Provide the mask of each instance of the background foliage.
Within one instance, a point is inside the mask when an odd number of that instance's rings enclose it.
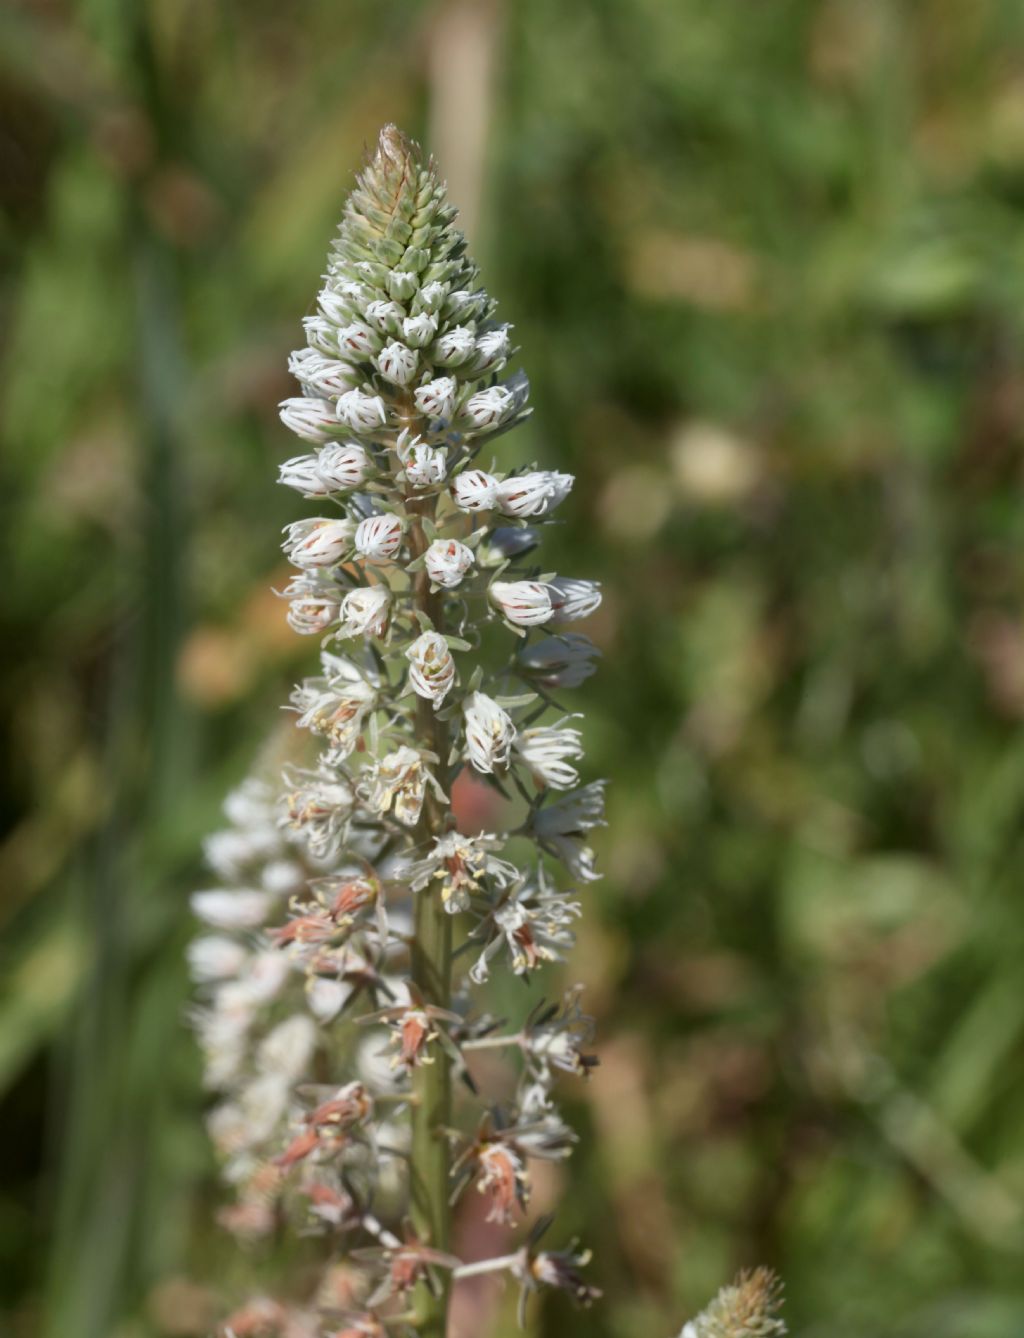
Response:
[[[1002,1338],[1024,1331],[1024,925],[1019,896],[1024,798],[1024,516],[1020,503],[1024,400],[1024,10],[1016,0],[717,0],[508,1],[308,0],[297,6],[258,0],[16,0],[0,13],[0,117],[4,616],[0,1044],[0,1330],[17,1338],[152,1338],[205,1332],[215,1283],[229,1291],[271,1262],[240,1259],[210,1221],[215,1197],[181,957],[200,846],[226,788],[248,769],[309,649],[284,628],[276,534],[291,506],[271,483],[290,441],[275,418],[286,369],[351,172],[382,121],[394,119],[438,152],[503,315],[515,322],[537,408],[517,450],[580,478],[553,556],[560,569],[605,579],[604,672],[586,688],[591,774],[614,777],[603,868],[571,975],[588,981],[604,1066],[577,1100],[584,1140],[558,1229],[591,1237],[607,1304],[578,1318],[556,1297],[534,1316],[535,1334],[669,1335],[739,1263],[774,1263],[786,1277],[792,1328],[810,1338]],[[503,1305],[490,1331],[511,1333]]]

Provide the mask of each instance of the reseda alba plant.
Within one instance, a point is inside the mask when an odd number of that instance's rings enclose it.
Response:
[[[322,640],[320,672],[295,688],[290,705],[320,749],[314,763],[288,768],[281,802],[263,781],[248,781],[225,806],[231,828],[210,839],[207,856],[224,885],[195,895],[194,908],[209,930],[191,946],[192,967],[204,997],[196,1016],[209,1086],[220,1094],[209,1124],[237,1197],[222,1218],[241,1238],[263,1237],[283,1224],[325,1236],[324,1270],[315,1287],[287,1300],[251,1299],[228,1320],[225,1333],[444,1338],[452,1280],[482,1273],[508,1274],[527,1294],[553,1285],[586,1305],[598,1294],[579,1274],[587,1253],[543,1249],[543,1221],[502,1257],[463,1262],[452,1253],[451,1211],[468,1194],[482,1194],[489,1220],[515,1227],[529,1208],[532,1162],[567,1158],[575,1139],[554,1105],[556,1074],[587,1075],[590,1026],[572,990],[558,1006],[538,1006],[510,1026],[481,1011],[475,989],[499,968],[524,978],[566,953],[581,904],[555,880],[559,866],[578,885],[596,878],[588,833],[602,821],[602,782],[580,785],[581,735],[557,698],[593,673],[597,651],[572,625],[598,608],[596,584],[544,573],[534,560],[539,530],[572,487],[572,476],[534,469],[504,472],[479,453],[526,416],[527,380],[504,375],[512,344],[465,248],[434,165],[389,125],[347,204],[314,314],[305,319],[306,345],[289,360],[302,394],[282,404],[282,421],[313,448],[281,466],[281,481],[324,511],[287,527],[285,552],[298,571],[286,589],[291,627]],[[451,806],[452,786],[463,767],[492,785],[504,832],[459,832]],[[474,1060],[483,1049],[510,1052],[514,1075],[491,1092]]]

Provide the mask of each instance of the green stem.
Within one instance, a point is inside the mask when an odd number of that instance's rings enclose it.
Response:
[[[410,1170],[412,1224],[419,1239],[439,1250],[450,1249],[450,1150],[445,1132],[451,1123],[451,1060],[442,1046],[433,1045],[432,1063],[423,1064],[413,1073],[412,1138]],[[411,968],[411,977],[426,1002],[448,1010],[451,1004],[452,922],[438,895],[425,890],[416,896]],[[436,1296],[422,1283],[415,1297],[421,1338],[445,1338],[450,1284],[448,1270],[442,1270],[440,1293]],[[417,708],[417,740],[421,748],[438,755],[438,780],[444,787],[448,747],[447,726],[437,718],[431,702],[419,698]],[[424,843],[446,831],[449,823],[448,810],[428,790],[417,836]],[[430,580],[424,571],[417,573],[413,604],[428,615],[437,631],[443,631],[443,597],[430,593]],[[427,538],[418,520],[409,535],[414,557],[426,550]]]

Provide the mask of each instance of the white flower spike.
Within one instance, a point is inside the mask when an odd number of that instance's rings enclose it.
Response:
[[[300,1306],[259,1296],[224,1329],[296,1334],[345,1332],[423,1338],[444,1334],[453,1273],[506,1271],[526,1293],[550,1285],[588,1305],[598,1293],[580,1277],[585,1251],[539,1252],[532,1237],[511,1253],[464,1266],[448,1252],[452,1201],[475,1186],[492,1221],[516,1225],[529,1199],[532,1163],[568,1157],[575,1139],[557,1112],[554,1073],[586,1075],[597,1061],[581,1051],[591,1032],[576,1002],[534,1013],[498,1033],[474,989],[493,972],[528,978],[569,953],[581,904],[549,874],[557,860],[577,884],[597,878],[591,832],[602,823],[602,783],[580,784],[582,733],[547,696],[585,681],[598,653],[586,638],[560,628],[595,611],[601,596],[593,582],[541,576],[533,555],[573,476],[540,469],[505,474],[478,451],[526,413],[526,378],[504,372],[513,347],[460,237],[437,170],[393,127],[386,128],[347,205],[301,348],[288,359],[298,393],[281,406],[281,419],[307,446],[280,466],[280,481],[327,513],[289,524],[283,548],[296,571],[283,592],[292,629],[320,640],[319,662],[292,690],[289,706],[316,762],[286,767],[280,795],[261,781],[242,786],[225,805],[226,827],[205,843],[217,885],[192,897],[200,932],[188,955],[199,999],[194,1015],[207,1084],[217,1095],[208,1125],[234,1198],[222,1220],[247,1242],[284,1228],[323,1235],[323,1278],[288,1289],[315,1299]],[[510,831],[458,832],[447,797],[463,769],[509,796]],[[481,1086],[484,1120],[448,1108],[470,1095],[461,1081],[476,1046],[518,1052],[520,1076]]]

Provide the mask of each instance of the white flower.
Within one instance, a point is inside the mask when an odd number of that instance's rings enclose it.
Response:
[[[466,362],[475,352],[476,342],[472,330],[466,327],[455,326],[439,338],[434,344],[431,359],[437,366],[456,367]]]
[[[329,287],[325,287],[318,295],[318,306],[320,312],[326,320],[336,327],[344,326],[351,318],[353,307],[359,305],[349,297]]]
[[[430,312],[436,311],[444,301],[448,293],[448,285],[438,281],[432,281],[424,286],[420,291],[419,302],[424,309]]]
[[[418,695],[437,704],[441,703],[454,684],[455,676],[455,663],[444,637],[435,632],[424,632],[406,649],[406,656],[410,662],[410,683]]]
[[[421,313],[414,316],[406,317],[402,323],[403,336],[407,344],[412,348],[416,349],[423,348],[433,340],[437,330],[438,322],[435,316],[425,313]]]
[[[281,842],[276,826],[276,810],[274,798],[269,788],[257,783],[247,782],[231,792],[224,804],[224,812],[231,824],[229,829],[213,833],[204,841],[204,854],[207,862],[222,879],[233,881],[247,880],[250,866],[272,858],[280,852]]]
[[[414,826],[418,822],[428,784],[432,787],[440,800],[444,801],[443,793],[417,751],[403,745],[375,763],[369,774],[364,773],[366,784],[366,803],[377,812],[383,814],[394,808],[394,815],[403,825]]]
[[[315,498],[328,496],[331,491],[317,469],[318,459],[316,455],[304,455],[291,458],[279,466],[279,483],[294,489],[306,498]]]
[[[304,392],[308,397],[321,398],[313,392],[312,379],[319,367],[332,361],[316,348],[308,347],[290,352],[288,360],[288,370],[301,384]]]
[[[328,763],[334,764],[350,755],[358,742],[364,718],[376,701],[377,691],[352,662],[343,657],[325,653],[321,656],[325,676],[307,679],[293,690],[290,703],[299,714],[298,725],[328,739],[331,746],[327,756]]]
[[[324,1023],[332,1021],[342,1009],[351,994],[351,987],[340,980],[314,976],[306,981],[306,995],[310,1010],[319,1022]]]
[[[536,471],[525,474],[509,477],[497,485],[497,506],[504,514],[518,518],[533,517],[547,514],[568,495],[574,480],[574,476],[550,471]]]
[[[553,622],[563,622],[579,620],[589,616],[601,605],[602,597],[599,584],[593,581],[559,577],[548,584],[553,614]]]
[[[418,282],[418,275],[407,270],[393,270],[389,271],[386,282],[389,295],[398,302],[404,302],[412,296],[416,289]]]
[[[482,891],[482,880],[488,879],[498,891],[514,885],[520,876],[515,866],[490,852],[503,848],[502,838],[486,833],[470,836],[455,832],[435,838],[434,848],[429,855],[402,871],[414,892],[421,892],[432,882],[439,881],[442,900],[446,910],[453,913],[469,909],[471,895]]]
[[[384,403],[380,396],[369,395],[360,389],[354,389],[340,396],[335,407],[338,419],[352,430],[359,432],[370,432],[386,423],[386,412]]]
[[[363,635],[384,636],[388,630],[391,597],[388,589],[381,585],[353,590],[345,596],[341,603],[342,635],[348,636]]]
[[[365,316],[367,321],[378,330],[383,333],[396,333],[399,328],[403,313],[402,309],[395,301],[374,300],[365,307]]]
[[[352,390],[354,383],[353,369],[345,362],[322,358],[316,358],[303,367],[303,379],[320,395],[328,399],[334,399]]]
[[[507,767],[510,749],[516,734],[515,727],[509,715],[491,698],[481,692],[474,692],[467,697],[463,705],[465,721],[465,733],[468,759],[478,771],[488,774]]]
[[[290,1082],[287,1077],[270,1071],[248,1081],[237,1092],[237,1105],[243,1121],[245,1145],[254,1148],[265,1143],[274,1135],[287,1110],[290,1092]]]
[[[569,790],[579,782],[579,774],[575,767],[570,765],[568,759],[580,759],[583,755],[580,731],[574,728],[540,726],[527,729],[518,734],[515,743],[515,754],[527,767],[538,785],[560,790]]]
[[[291,787],[285,797],[286,811],[284,821],[305,840],[311,856],[315,859],[327,859],[336,853],[345,821],[352,808],[353,794],[348,782],[323,765],[317,772],[290,767],[285,774],[286,783]]]
[[[279,1075],[292,1082],[303,1075],[315,1048],[316,1042],[316,1030],[312,1021],[306,1014],[298,1013],[277,1024],[261,1043],[257,1053],[257,1064],[265,1071]]]
[[[552,607],[548,586],[539,582],[529,581],[505,582],[498,581],[491,584],[488,591],[489,598],[495,603],[508,621],[518,626],[528,627],[543,624],[551,617]]]
[[[215,889],[193,893],[190,902],[193,912],[197,917],[214,928],[224,930],[251,928],[262,924],[273,903],[272,898],[264,892],[248,889]]]
[[[598,780],[545,805],[533,813],[532,830],[539,844],[564,863],[573,876],[583,881],[593,881],[600,877],[593,870],[594,852],[586,843],[586,833],[593,828],[603,824],[603,796],[604,782]]]
[[[279,406],[280,417],[283,424],[301,438],[316,443],[324,443],[340,433],[341,424],[333,406],[328,400],[304,397],[295,397],[283,400]]]
[[[407,386],[415,375],[418,364],[418,355],[414,350],[397,341],[390,341],[381,351],[375,360],[376,365],[384,378],[390,382],[399,386]]]
[[[315,635],[324,632],[339,615],[340,595],[336,587],[318,574],[303,574],[292,581],[283,593],[290,601],[287,620],[292,629],[302,635]]]
[[[473,552],[465,545],[454,539],[445,540],[439,539],[431,543],[426,552],[424,560],[426,570],[433,583],[445,588],[453,588],[459,585],[463,577],[473,563]]]
[[[489,918],[474,932],[474,936],[490,932],[484,949],[469,974],[474,983],[480,984],[488,978],[489,962],[503,945],[509,951],[511,969],[518,975],[525,975],[545,962],[561,961],[576,939],[571,925],[581,911],[579,902],[548,888],[542,877],[539,884],[522,883],[497,903]]]
[[[337,360],[335,348],[329,348],[327,357],[319,346],[294,351],[289,358],[289,370],[299,381],[306,398],[317,401],[328,401],[353,388],[356,383],[357,374],[347,363]],[[320,421],[314,416],[314,425]],[[333,430],[330,435],[338,435]]]
[[[286,554],[292,563],[301,568],[328,567],[336,565],[351,547],[355,525],[348,518],[332,519],[317,517],[294,522],[285,528],[287,538],[283,547]]]
[[[468,423],[471,429],[480,430],[496,427],[504,421],[512,411],[515,403],[513,394],[505,386],[494,385],[477,392],[468,399],[462,407],[459,416],[461,421]]]
[[[475,317],[487,301],[486,293],[480,292],[475,293],[465,290],[456,290],[451,293],[446,301],[444,310],[447,317],[457,319],[464,317]]]
[[[396,452],[405,472],[406,480],[415,487],[428,487],[437,485],[444,480],[447,468],[447,451],[442,448],[431,447],[418,436],[410,438],[407,429],[400,434],[396,447]]]
[[[232,1007],[238,1006],[247,1009],[263,1006],[274,1001],[280,993],[291,969],[289,961],[275,948],[254,953],[248,960],[244,969],[230,986],[223,988],[218,996],[218,1002],[229,1000]]]
[[[516,662],[520,672],[549,688],[576,688],[595,672],[595,662],[601,652],[583,635],[572,633],[559,634],[522,647],[517,653]]]
[[[361,521],[355,531],[354,541],[357,552],[364,558],[370,561],[385,561],[394,557],[399,551],[402,545],[404,530],[402,518],[389,513],[382,513],[368,517]]]
[[[246,947],[234,940],[220,935],[208,935],[193,940],[188,947],[186,954],[192,978],[199,983],[208,983],[236,976],[242,969],[248,957]]]
[[[357,443],[349,443],[330,445],[318,452],[316,466],[318,474],[330,492],[351,491],[364,483],[372,471],[372,463],[364,447]]]
[[[283,897],[293,895],[301,889],[305,880],[304,870],[301,865],[292,860],[276,859],[265,865],[260,876],[261,887],[276,897]]]
[[[504,366],[511,348],[508,324],[481,334],[476,343],[476,354],[473,364],[473,372],[480,374],[499,370]]]
[[[233,826],[253,831],[265,830],[275,824],[275,798],[273,788],[267,783],[250,776],[229,792],[222,805],[223,814]]]
[[[381,339],[379,333],[368,325],[358,321],[343,326],[338,330],[337,339],[339,349],[344,355],[361,359],[367,359],[381,347]]]
[[[309,347],[307,351],[323,355],[336,356],[338,352],[336,342],[336,325],[322,315],[317,314],[305,317],[302,322],[307,341]],[[289,363],[290,370],[292,365],[290,358]],[[292,354],[293,359],[298,355]]]
[[[417,389],[414,393],[414,399],[417,407],[421,413],[430,418],[449,419],[454,407],[457,390],[457,382],[452,377],[437,377]]]
[[[450,486],[454,503],[461,510],[469,512],[485,511],[493,508],[496,502],[497,479],[481,470],[468,470],[457,475]]]

